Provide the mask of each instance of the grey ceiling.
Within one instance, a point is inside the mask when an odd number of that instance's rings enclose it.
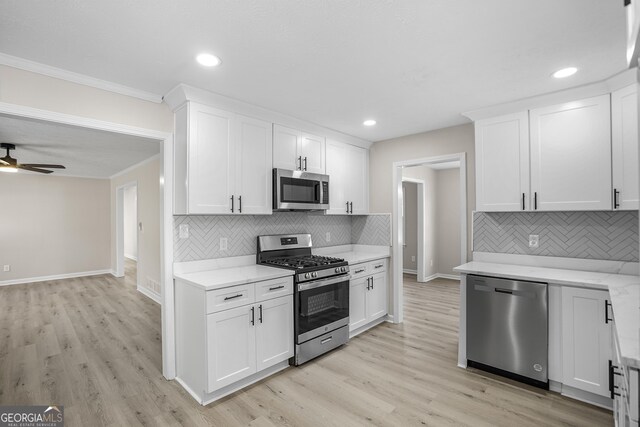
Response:
[[[11,156],[18,159],[19,163],[32,163],[61,164],[65,166],[66,170],[55,170],[54,175],[107,178],[159,153],[159,143],[155,140],[148,139],[42,121],[11,117],[0,114],[0,142],[16,143],[17,149],[11,151]],[[23,171],[19,173],[34,173]],[[0,157],[5,155],[3,150]]]
[[[85,0],[27,1],[7,0],[0,3],[0,52],[162,95],[181,82],[279,111],[369,140],[380,140],[466,122],[461,112],[601,80],[625,69],[625,17],[622,0],[350,0],[240,0],[192,0],[185,2],[170,0]],[[216,69],[203,69],[194,62],[195,54],[208,50],[222,57],[223,65]],[[552,80],[550,73],[569,64],[581,68],[576,76],[563,80]],[[361,125],[365,118],[376,118],[378,125],[369,129]]]

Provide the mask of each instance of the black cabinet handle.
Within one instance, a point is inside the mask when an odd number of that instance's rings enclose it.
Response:
[[[613,193],[614,209],[616,209],[620,207],[620,205],[618,201],[618,197],[620,192],[616,189],[614,187]]]
[[[251,307],[251,325],[255,325],[255,307]]]
[[[225,301],[230,300],[241,297],[243,295],[241,294],[237,294],[237,295],[229,297],[225,297],[224,299]]]
[[[242,213],[242,196],[240,196],[238,197],[239,205],[239,213]]]
[[[277,290],[280,289],[284,288],[284,285],[279,285],[281,286],[271,287],[270,286],[269,291]]]
[[[522,210],[525,210],[525,193],[522,193]]]
[[[346,213],[349,213],[349,203],[347,200],[346,205]]]
[[[610,359],[608,362],[608,374],[609,384],[610,398],[612,399],[614,398],[613,383],[613,367],[612,362]]]
[[[353,202],[350,202],[350,213],[353,214]]]
[[[370,278],[367,278],[367,290],[370,290]]]
[[[259,308],[259,319],[260,323],[263,323],[262,305],[260,305]]]
[[[373,277],[370,278],[371,282],[371,289],[374,289],[374,281]]]
[[[234,212],[234,195],[232,195],[230,199],[231,199],[231,212]]]
[[[307,171],[307,157],[304,157],[304,171]]]
[[[609,308],[611,305],[611,303],[607,300],[605,300],[605,323],[607,323],[607,325],[610,321],[614,321],[613,320],[612,318],[609,318]]]
[[[365,271],[364,267],[363,269],[356,270],[354,273],[355,274],[357,274]]]
[[[534,192],[534,210],[537,210],[537,192]]]
[[[299,165],[298,169],[301,170],[302,170],[302,156],[299,156],[298,159]]]

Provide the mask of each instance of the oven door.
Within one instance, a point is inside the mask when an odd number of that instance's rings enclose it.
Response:
[[[280,169],[274,169],[273,173],[274,177],[274,183],[273,194],[274,200],[273,209],[280,210],[325,210],[329,208],[329,198],[328,187],[329,181],[328,176],[299,171],[295,171]]]
[[[298,284],[295,299],[295,313],[296,343],[300,344],[328,332],[349,324],[349,275],[329,278],[316,281]]]

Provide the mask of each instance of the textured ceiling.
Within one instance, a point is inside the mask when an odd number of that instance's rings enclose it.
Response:
[[[81,0],[31,1],[6,0],[0,3],[0,52],[162,95],[181,82],[279,111],[369,140],[379,140],[464,123],[461,112],[601,80],[625,69],[625,15],[621,0],[429,0],[331,0],[192,0],[185,2],[170,0]],[[208,50],[220,56],[224,64],[216,69],[203,69],[194,62],[195,54]],[[581,68],[576,76],[561,81],[552,79],[550,73],[569,64]],[[378,125],[367,129],[361,125],[365,118],[376,118]]]
[[[159,153],[159,143],[155,140],[41,121],[11,117],[0,115],[0,141],[16,144],[16,150],[11,150],[11,156],[17,159],[19,163],[63,164],[66,170],[55,170],[53,175],[107,178]],[[6,155],[3,149],[0,157]],[[34,172],[19,171],[28,174]]]

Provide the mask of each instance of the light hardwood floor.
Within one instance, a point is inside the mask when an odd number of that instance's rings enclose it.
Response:
[[[0,405],[21,404],[64,404],[67,426],[134,425],[243,426],[348,426],[373,425],[404,426],[408,425],[533,426],[547,425],[606,426],[613,424],[611,413],[573,400],[476,371],[465,371],[457,367],[458,282],[439,280],[419,285],[408,275],[405,279],[406,312],[404,325],[383,324],[355,338],[342,348],[298,368],[290,368],[253,386],[205,407],[199,406],[177,383],[165,380],[161,374],[160,307],[134,289],[135,266],[128,262],[126,279],[116,279],[108,275],[0,288]]]

